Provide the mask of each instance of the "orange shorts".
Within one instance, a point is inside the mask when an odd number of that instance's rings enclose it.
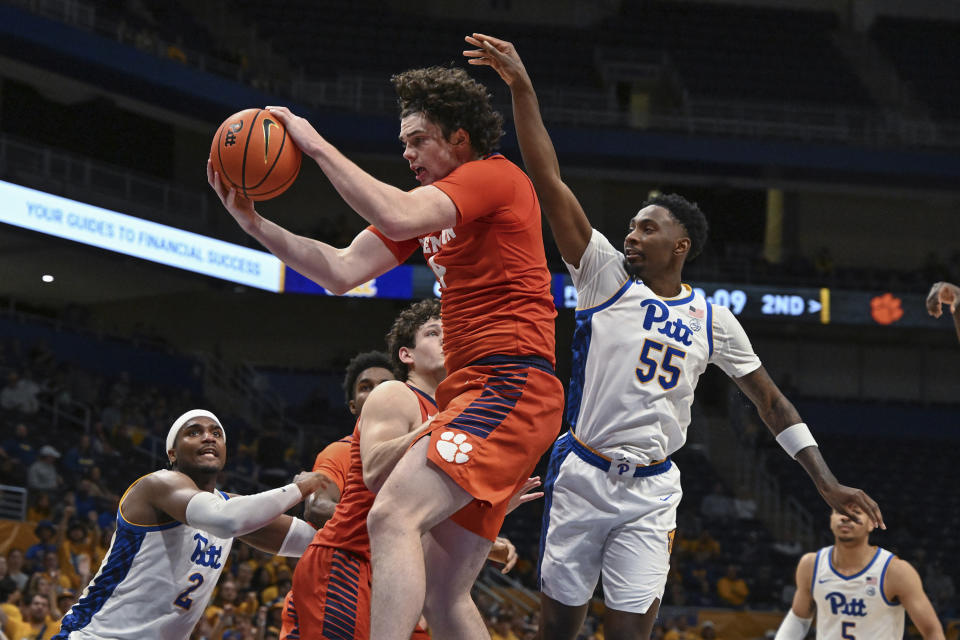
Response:
[[[427,457],[476,500],[452,516],[451,520],[468,530],[491,541],[496,537],[504,520],[509,500],[533,471],[540,458],[557,438],[561,425],[564,398],[562,385],[547,361],[540,357],[518,356],[491,356],[454,372],[441,383],[436,394],[440,412],[431,425]]]
[[[281,628],[279,638],[281,640],[300,640],[300,632],[298,618],[293,599],[293,590],[291,589],[286,595],[284,599],[281,618]]]
[[[369,561],[351,552],[311,543],[298,562],[293,577],[293,589],[287,594],[280,640],[316,640],[332,638],[339,640],[368,640],[370,631],[371,568]],[[411,636],[411,640],[430,640],[430,635],[418,626]],[[287,605],[292,612],[291,627],[297,635],[288,635]]]

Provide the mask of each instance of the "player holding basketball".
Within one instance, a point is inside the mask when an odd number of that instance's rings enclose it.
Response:
[[[860,524],[833,510],[830,517],[830,526],[835,538],[834,545],[806,554],[800,559],[796,572],[796,590],[791,608],[778,630],[774,640],[804,640],[811,624],[812,616],[816,611],[816,636],[827,639],[840,638],[854,640],[901,640],[904,633],[904,612],[906,612],[925,640],[945,640],[943,628],[925,592],[919,574],[910,564],[882,548],[869,544],[870,527],[863,517]],[[857,509],[852,510],[858,515],[864,515]]]
[[[371,638],[406,640],[423,608],[437,636],[467,640],[489,636],[469,592],[502,523],[509,499],[522,485],[559,430],[563,388],[554,374],[554,308],[542,242],[538,199],[526,174],[494,150],[502,134],[500,115],[492,110],[486,89],[460,70],[435,67],[408,71],[392,78],[400,98],[402,154],[422,186],[407,193],[372,178],[336,150],[305,121],[283,108],[272,109],[301,150],[315,160],[347,203],[373,225],[341,250],[291,233],[259,216],[251,204],[223,185],[208,163],[208,180],[240,226],[291,267],[338,294],[394,267],[421,247],[442,289],[444,348],[448,377],[436,390],[440,413],[425,434],[402,458],[379,493],[368,520],[372,544],[373,582]],[[435,543],[426,559],[420,536],[429,530]],[[427,578],[425,565],[446,567]]]
[[[192,409],[178,418],[168,431],[167,446],[171,469],[157,471],[135,481],[121,498],[117,517],[117,530],[99,570],[78,601],[63,618],[58,639],[80,640],[89,638],[140,639],[148,637],[187,638],[203,612],[225,564],[235,536],[261,550],[288,556],[300,556],[312,538],[314,529],[304,521],[281,514],[318,488],[320,478],[315,474],[304,474],[287,486],[249,496],[229,496],[215,489],[215,481],[225,462],[225,429],[211,412]]]
[[[306,638],[333,637],[361,640],[369,637],[371,568],[367,518],[375,497],[373,491],[379,488],[392,468],[409,447],[430,425],[424,421],[438,412],[432,395],[445,376],[439,301],[425,300],[413,305],[398,316],[387,336],[388,349],[392,357],[397,380],[384,382],[371,392],[351,437],[351,461],[345,489],[332,519],[319,531],[298,564],[294,576],[293,592],[298,606],[301,635]],[[505,563],[508,571],[515,559],[510,542],[499,538],[492,558]],[[537,494],[519,495],[514,506],[535,498]],[[423,538],[428,548],[435,543],[429,531]],[[418,628],[412,638],[429,638],[426,632]]]
[[[473,64],[492,66],[511,89],[517,133],[526,166],[540,196],[558,246],[572,276],[579,296],[567,417],[572,429],[555,443],[545,484],[546,500],[540,558],[541,639],[576,638],[597,581],[602,574],[606,606],[604,629],[608,640],[649,638],[664,590],[681,489],[679,471],[669,456],[684,444],[696,382],[709,362],[719,365],[757,406],[759,413],[789,455],[801,463],[828,504],[844,514],[860,505],[870,526],[883,525],[880,510],[864,492],[839,484],[825,463],[807,427],[764,370],[737,320],[727,308],[710,304],[680,280],[684,262],[699,253],[707,237],[707,222],[697,206],[676,195],[652,197],[629,222],[623,254],[591,226],[577,199],[562,180],[554,148],[541,119],[536,94],[521,61],[510,43],[477,34],[466,39],[478,49],[464,52]]]
[[[320,528],[331,518],[344,491],[350,467],[350,456],[353,433],[328,445],[316,456],[312,471],[324,475],[328,481],[304,500],[304,519],[316,528]],[[384,353],[377,350],[358,354],[348,362],[343,383],[348,409],[354,416],[358,415],[371,391],[382,382],[394,379],[390,358]],[[286,593],[283,605],[280,635],[281,640],[295,640],[300,637],[298,616],[292,589]]]
[[[953,319],[958,338],[960,341],[960,287],[951,283],[943,282],[938,282],[933,284],[926,300],[926,306],[929,314],[938,319],[942,314],[942,305],[949,305],[950,312]]]

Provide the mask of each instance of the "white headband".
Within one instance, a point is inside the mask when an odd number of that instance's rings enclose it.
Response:
[[[167,435],[166,444],[167,451],[174,449],[176,437],[181,427],[190,420],[199,417],[207,417],[212,419],[220,426],[224,442],[226,441],[225,430],[217,417],[212,413],[208,411],[200,409],[194,409],[182,414],[172,425]]]

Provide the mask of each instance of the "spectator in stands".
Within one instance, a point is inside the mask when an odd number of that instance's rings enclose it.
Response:
[[[50,640],[59,630],[59,612],[54,609],[49,595],[42,593],[36,593],[31,598],[28,606],[24,612],[24,617],[14,637],[18,639],[25,638],[32,640]]]
[[[700,535],[696,539],[690,540],[681,540],[680,549],[683,552],[692,555],[699,555],[701,563],[721,555],[721,547],[718,541],[714,539],[706,528],[702,528]]]
[[[0,580],[0,630],[5,634],[8,639],[14,639],[18,637],[15,634],[22,622],[22,616],[19,605],[22,598],[21,588],[17,586],[15,582],[8,577]]]
[[[685,616],[677,616],[668,621],[666,625],[666,630],[663,636],[664,640],[696,640],[695,631],[689,630],[688,622]]]
[[[16,460],[25,468],[29,467],[36,459],[37,453],[37,446],[34,438],[30,437],[27,425],[21,422],[14,427],[14,436],[4,440],[2,446],[7,455]]]
[[[25,556],[25,561],[30,572],[36,571],[42,567],[44,554],[48,552],[56,552],[57,548],[54,539],[56,535],[56,530],[53,524],[49,521],[40,521],[35,527],[34,532],[39,541],[27,549]]]
[[[957,285],[946,282],[935,282],[932,286],[928,294],[926,301],[927,310],[930,315],[936,318],[940,318],[942,314],[942,307],[944,304],[948,305],[953,319],[958,339],[960,341],[960,289]]]
[[[84,434],[77,445],[68,450],[63,459],[63,468],[71,477],[74,480],[84,476],[89,469],[97,465],[100,457],[99,453],[95,450],[92,439],[89,434]]]
[[[698,639],[705,640],[719,640],[716,632],[714,623],[710,620],[705,620],[700,627]]]
[[[509,618],[505,615],[498,618],[494,618],[490,620],[490,629],[491,640],[520,640],[511,627]]]
[[[718,482],[714,486],[712,492],[703,498],[700,508],[701,515],[706,522],[723,522],[734,519],[737,515],[734,502],[726,490],[723,484]]]
[[[7,385],[0,392],[0,407],[7,410],[12,410],[31,415],[36,413],[39,408],[39,401],[37,396],[42,387],[32,379],[29,372],[25,372],[22,377],[14,371],[8,374]]]
[[[45,492],[33,494],[31,502],[34,503],[27,509],[27,521],[36,522],[53,519],[53,512],[50,495]]]
[[[47,578],[53,587],[50,600],[51,605],[55,605],[56,598],[54,596],[59,594],[62,590],[72,588],[72,583],[70,578],[61,571],[58,551],[47,551],[43,557],[43,571],[35,573],[31,580],[39,575]]]
[[[709,606],[713,604],[716,599],[712,588],[711,577],[711,572],[705,563],[695,558],[691,563],[687,571],[684,582],[689,606]]]
[[[117,494],[110,491],[102,479],[100,466],[94,466],[89,468],[84,478],[80,481],[78,489],[90,499],[95,508],[87,510],[102,511],[105,507],[119,498]],[[82,515],[86,512],[78,511]]]
[[[27,479],[27,487],[32,491],[54,491],[63,485],[63,480],[57,470],[56,461],[62,456],[55,448],[49,445],[44,445],[39,451],[37,460],[28,468]]]
[[[24,557],[23,550],[16,548],[11,548],[8,552],[6,557],[7,567],[6,577],[13,580],[18,590],[24,590],[30,577],[23,571]],[[4,602],[1,598],[0,602]]]
[[[57,542],[59,567],[63,575],[67,577],[72,588],[79,590],[83,589],[90,578],[90,568],[99,566],[101,559],[97,547],[95,534],[88,533],[88,528],[83,519],[76,517],[74,508],[69,507],[64,510],[60,524]]]
[[[717,581],[717,593],[723,602],[731,606],[737,608],[743,607],[749,594],[749,589],[745,581],[738,574],[738,569],[737,565],[730,564],[727,568],[726,574]]]

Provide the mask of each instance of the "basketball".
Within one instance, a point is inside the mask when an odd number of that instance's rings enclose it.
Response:
[[[224,183],[237,189],[240,195],[255,201],[268,200],[281,194],[293,183],[298,174],[301,164],[301,152],[289,137],[282,123],[267,110],[251,108],[237,112],[225,120],[218,129],[212,141],[210,156],[213,168]]]

